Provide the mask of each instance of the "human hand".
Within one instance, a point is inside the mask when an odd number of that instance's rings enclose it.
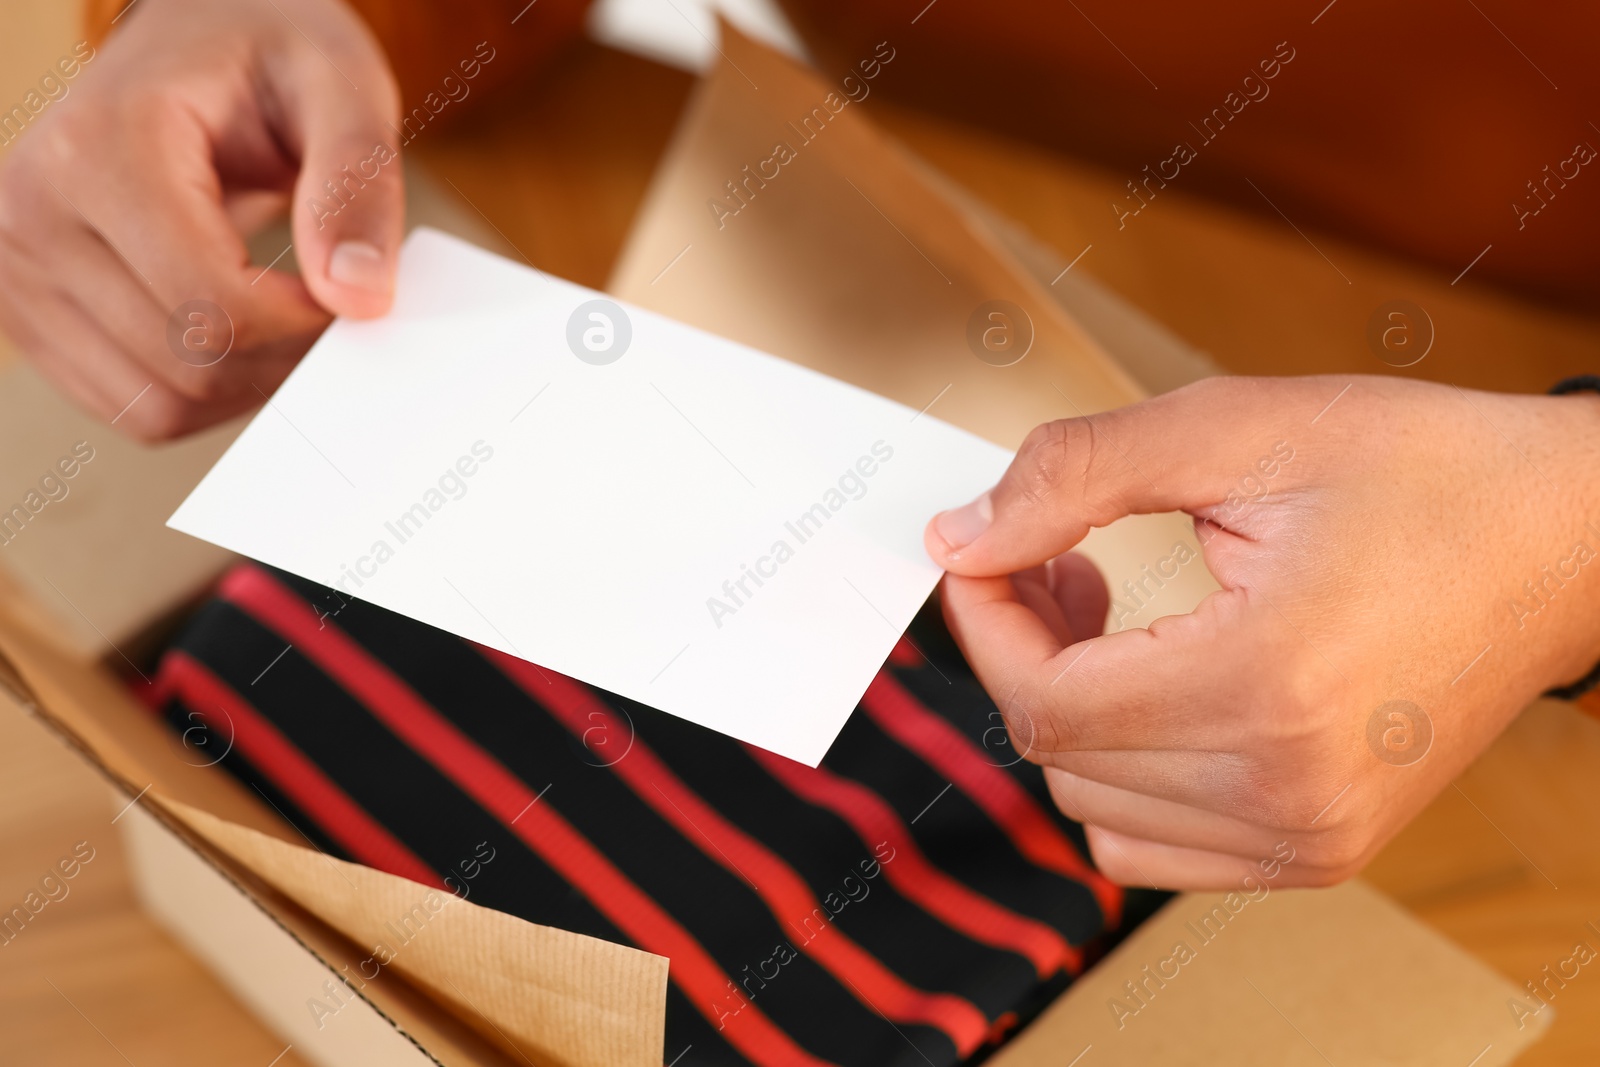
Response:
[[[1048,424],[1033,432],[996,488],[968,506],[935,516],[924,536],[929,555],[947,568],[942,600],[951,631],[1005,717],[1015,746],[1042,765],[1059,807],[1084,823],[1096,863],[1114,881],[1178,888],[1235,888],[1265,860],[1285,856],[1277,885],[1327,885],[1351,876],[1542,691],[1585,675],[1600,653],[1600,531],[1600,398],[1496,395],[1397,378],[1212,379],[1124,409]],[[1127,514],[1177,511],[1193,515],[1205,563],[1221,587],[1189,614],[1102,636],[1109,592],[1088,560],[1065,553],[1089,532]]]
[[[398,91],[383,55],[359,18],[339,0],[141,0],[58,100],[26,127],[0,174],[0,327],[53,380],[87,409],[146,441],[177,436],[245,411],[271,393],[335,313],[367,318],[388,310],[402,225],[402,182],[392,127],[398,117]],[[292,237],[302,276],[251,266],[243,238],[283,209],[292,201]]]

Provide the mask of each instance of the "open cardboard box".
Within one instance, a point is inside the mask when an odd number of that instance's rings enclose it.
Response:
[[[123,443],[16,370],[0,393],[0,487],[18,496],[78,440],[94,446],[68,497],[40,511],[0,553],[0,699],[32,712],[68,738],[122,793],[119,816],[143,904],[297,1052],[317,1064],[663,1064],[681,1051],[663,1048],[666,959],[513,918],[317,852],[273,809],[139,707],[121,680],[229,560],[160,524],[238,427],[154,451]],[[1013,448],[1040,421],[1109,408],[1209,371],[1207,362],[1081,274],[976,206],[877,132],[843,88],[727,31],[723,61],[701,86],[669,151],[610,287],[619,296],[879,392]],[[1003,1067],[1080,1063],[1216,1062],[1505,1064],[1540,1030],[1517,1030],[1503,1005],[1516,989],[1369,889],[1355,884],[1329,891],[1279,891],[1241,905],[1239,894],[1181,895],[1103,960],[991,1061]],[[1087,549],[1117,589],[1136,583],[1122,626],[1187,609],[1213,587],[1201,567],[1152,584],[1147,569],[1194,535],[1181,515],[1128,519],[1093,535]],[[496,246],[465,218],[414,182],[414,219]],[[1017,333],[996,352],[969,344],[969,324],[987,328],[996,301]],[[373,967],[374,948],[415,930],[388,966]],[[876,77],[893,77],[891,46],[876,56]],[[1177,971],[1170,962],[1180,940],[1193,954]]]

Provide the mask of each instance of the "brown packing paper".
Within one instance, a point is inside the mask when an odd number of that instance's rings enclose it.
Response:
[[[147,789],[202,808],[221,818],[294,842],[303,840],[240,781],[214,767],[217,755],[187,746],[135,700],[129,689],[110,671],[78,662],[71,649],[52,643],[22,618],[32,607],[26,600],[3,596],[0,605],[0,678],[14,695],[46,720],[132,796]]]
[[[405,1062],[394,1052],[411,1048],[427,1061],[465,1067],[504,1067],[530,1063],[528,1055],[482,1019],[474,1015],[475,1029],[389,967],[371,977],[371,952],[316,918],[192,831],[150,792],[134,803],[123,789],[115,789],[112,807],[141,904],[270,1026],[281,1031],[308,1063],[349,1067]],[[325,1052],[342,1045],[349,1054],[331,1059]],[[332,1017],[318,1007],[337,1006]]]
[[[162,812],[304,910],[367,951],[351,962],[373,957],[379,944],[393,949],[407,922],[422,931],[396,951],[386,966],[428,992],[491,1041],[545,1065],[600,1064],[635,1067],[661,1062],[668,962],[662,957],[492,911],[411,881],[338,860],[304,847],[304,838],[265,809],[238,782],[214,767],[214,754],[184,748],[108,674],[74,666],[65,655],[16,626],[5,602],[0,605],[0,678],[16,699],[46,720],[101,767],[133,801]]]
[[[227,859],[202,854],[203,847],[179,835],[154,809],[140,803],[120,813],[118,826],[138,902],[145,912],[160,924],[259,1020],[294,1050],[294,1063],[423,1067],[462,1056],[451,1037],[472,1037],[474,1062],[501,1067],[513,1062],[456,1023],[451,1036],[430,1029],[418,1018],[421,1007],[432,1019],[452,1024],[456,1020],[417,994],[409,1000],[403,1029],[376,1005],[402,984],[382,972],[355,992],[331,971],[360,976],[357,952],[330,955],[305,934],[311,918],[296,916],[294,930],[277,915],[293,907],[280,898],[258,903],[269,890],[257,884],[247,893],[236,878],[222,874]]]
[[[370,952],[345,939],[204,842],[157,805],[120,782],[106,795],[102,813],[122,838],[122,852],[141,904],[249,1006],[279,1030],[301,1027],[292,1041],[300,1053],[318,1044],[351,1044],[352,1030],[371,1036],[374,1021],[390,1033],[373,1048],[394,1050],[394,1039],[420,1045],[441,1062],[472,1067],[506,1067],[527,1062],[518,1056],[509,1057],[393,973],[386,972],[345,995],[345,1008],[321,1030],[308,1009],[308,999],[329,997],[329,985],[340,986],[340,974],[353,972]],[[0,689],[0,718],[15,715],[29,722],[6,724],[8,735],[36,753],[50,741],[25,736],[34,729],[70,745],[59,724],[18,694],[16,675],[8,673]],[[71,962],[92,968],[102,962],[94,956],[101,930],[96,919],[93,943],[78,946]],[[339,1067],[400,1063],[392,1056],[375,1059],[371,1048],[364,1057],[337,1060]],[[329,1060],[308,1054],[304,1061],[326,1066]],[[73,779],[82,788],[85,776],[74,774]],[[109,778],[107,767],[94,767]]]
[[[1013,449],[1038,424],[1132,403],[1147,394],[1064,310],[1051,283],[1035,278],[955,190],[879,131],[842,89],[723,25],[722,59],[699,87],[655,180],[610,284],[615,295],[884,395]],[[1132,516],[1091,534],[1082,547],[1103,571],[1112,589],[1114,626],[1145,625],[1159,615],[1188,611],[1217,586],[1201,563],[1191,521],[1181,515]],[[995,300],[1017,305],[1031,322],[1032,343],[1018,363],[997,367],[975,355],[968,334],[989,324],[979,308]],[[879,79],[893,78],[895,65],[880,58]]]
[[[824,101],[844,101],[842,89],[723,25],[723,60],[702,83],[658,173],[610,284],[616,294],[920,408],[933,400],[927,384],[952,385],[936,408],[942,417],[1010,448],[1063,405],[1050,384],[1055,379],[1089,412],[1137,400],[1142,390],[1054,302],[970,216],[952,203],[939,178],[890,142],[855,104],[831,114]],[[1017,302],[1032,316],[1037,334],[1030,357],[1004,369],[977,360],[964,341],[968,319],[980,302],[1003,299]],[[792,159],[768,182],[758,172],[779,143],[789,145]],[[801,131],[821,127],[808,142]],[[878,75],[892,78],[892,63]]]
[[[374,959],[401,972],[469,1021],[480,1015],[517,1050],[538,1062],[648,1066],[662,1062],[668,960],[662,957],[563,930],[540,926],[471,903],[454,895],[291,845],[169,800],[165,805],[193,831],[358,943],[372,948]]]

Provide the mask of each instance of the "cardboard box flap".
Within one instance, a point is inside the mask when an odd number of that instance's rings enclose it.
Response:
[[[46,623],[35,614],[39,609],[30,597],[10,594],[0,574],[0,678],[20,702],[78,748],[131,797],[147,789],[202,808],[217,816],[294,843],[302,840],[244,784],[214,767],[223,753],[207,751],[174,732],[137,701],[126,684],[104,667],[79,660],[70,646],[45,637]]]
[[[161,803],[214,846],[358,944],[371,947],[370,967],[390,966],[450,1008],[460,1018],[541,1063],[659,1067],[663,1057],[668,959],[639,950],[527,921],[471,903],[453,894],[292,845],[171,800]]]
[[[297,830],[277,818],[236,779],[216,769],[222,754],[189,746],[135,701],[126,687],[104,669],[80,663],[15,617],[28,601],[0,597],[0,683],[30,710],[48,722],[123,788],[129,800],[159,809],[267,885],[378,959],[409,980],[494,1044],[539,1052],[543,1063],[641,1067],[662,1062],[668,960],[653,954],[563,930],[539,926],[395,876],[338,860],[306,848]],[[396,940],[421,926],[428,928],[396,950]]]
[[[165,528],[165,519],[235,437],[243,422],[234,420],[178,442],[157,446],[140,445],[76,406],[30,366],[17,363],[0,373],[0,571],[46,613],[51,638],[83,659],[138,657],[141,637],[153,621],[185,603],[193,602],[231,557],[225,551]]]
[[[1010,254],[987,226],[955,201],[945,181],[881,131],[840,87],[723,24],[723,59],[696,90],[608,287],[617,295],[921,409],[935,398],[926,386],[950,387],[933,409],[941,418],[1012,449],[1032,427],[1057,417],[1072,404],[1089,414],[1137,400],[1145,393]],[[984,361],[968,345],[968,328],[981,304],[1007,300],[1023,310],[1032,326],[1017,322],[1017,347]],[[893,62],[881,64],[878,78],[893,78]]]
[[[1265,894],[1186,894],[1174,899],[1090,971],[990,1063],[995,1067],[1063,1067],[1090,1048],[1084,1067],[1141,1067],[1148,1064],[1267,1063],[1292,1067],[1431,1065],[1435,1067],[1503,1067],[1541,1036],[1553,1014],[1545,1011],[1523,1028],[1506,1006],[1521,990],[1359,880],[1331,889],[1271,890]]]
[[[1057,287],[1034,276],[966,198],[876,127],[845,89],[723,25],[722,57],[695,92],[649,192],[609,286],[618,296],[879,393],[1013,449],[1038,424],[1135,402],[1146,393],[1062,305]],[[1120,602],[1114,625],[1143,626],[1163,614],[1187,612],[1217,586],[1203,566],[1173,564],[1200,556],[1189,518],[1171,515],[1130,516],[1091,534],[1081,549],[1099,566]],[[983,344],[985,332],[999,329],[1004,343],[996,353]],[[894,77],[894,63],[877,56],[877,80]],[[1125,319],[1102,324],[1135,341]],[[1204,372],[1208,364],[1179,357],[1187,372]],[[1139,587],[1138,596],[1120,597],[1125,581]]]

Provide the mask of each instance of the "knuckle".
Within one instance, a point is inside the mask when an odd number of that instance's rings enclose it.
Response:
[[[1339,760],[1313,755],[1287,755],[1267,761],[1255,760],[1241,775],[1241,788],[1233,799],[1240,812],[1248,812],[1250,821],[1299,835],[1306,835],[1313,848],[1364,850],[1372,840],[1362,817],[1356,814],[1347,794],[1355,777]],[[1341,857],[1330,856],[1328,863]]]
[[[1193,408],[1208,411],[1238,410],[1242,404],[1262,394],[1262,388],[1270,379],[1225,375],[1216,375],[1191,382],[1156,398],[1164,405],[1170,405],[1178,409]]]
[[[1275,641],[1258,646],[1258,660],[1278,665],[1261,679],[1258,691],[1236,709],[1235,721],[1244,729],[1249,751],[1286,765],[1319,768],[1319,776],[1336,776],[1343,767],[1343,761],[1329,758],[1343,750],[1336,742],[1346,730],[1347,710],[1340,694],[1329,687],[1326,664],[1298,637],[1295,642]]]
[[[92,110],[79,107],[68,107],[46,117],[39,132],[40,147],[39,152],[50,164],[61,167],[71,167],[87,162],[99,139],[95,127],[98,120]]]
[[[1275,689],[1287,723],[1306,735],[1322,732],[1333,726],[1339,716],[1340,706],[1337,694],[1330,689],[1328,666],[1306,641],[1296,634],[1294,643],[1278,653],[1278,661],[1284,666],[1277,673]]]
[[[1268,825],[1295,828],[1298,820],[1302,818],[1299,791],[1294,782],[1285,782],[1285,776],[1277,765],[1265,765],[1257,761],[1250,761],[1239,773],[1239,778],[1233,801],[1241,810],[1254,813],[1251,819]]]
[[[1058,810],[1076,820],[1085,821],[1085,816],[1082,805],[1084,791],[1081,778],[1069,771],[1058,767],[1046,767],[1043,776],[1047,790]]]
[[[1337,880],[1343,880],[1359,869],[1372,843],[1358,828],[1339,827],[1305,840],[1299,847],[1309,868],[1317,874],[1337,875]]]
[[[1015,749],[1025,757],[1037,763],[1045,754],[1072,751],[1076,748],[1072,725],[1036,683],[1026,682],[1017,685],[1001,710]]]
[[[13,151],[5,166],[0,168],[0,232],[16,245],[22,243],[22,238],[34,227],[41,215],[40,210],[49,187],[41,179],[34,153],[28,151],[25,144]]]
[[[1250,821],[1300,834],[1326,833],[1342,827],[1339,806],[1329,804],[1340,798],[1349,779],[1341,776],[1340,766],[1319,765],[1317,758],[1280,748],[1276,754],[1264,755],[1246,760],[1238,770],[1238,787],[1231,799],[1240,812],[1248,812]]]
[[[1013,468],[1014,486],[1020,498],[1029,505],[1039,505],[1076,479],[1081,481],[1092,456],[1092,430],[1085,419],[1063,419],[1040,425],[1030,432],[1024,440]]]
[[[107,101],[107,110],[114,114],[151,122],[158,122],[174,112],[186,109],[190,104],[191,86],[187,80],[158,76],[152,71],[144,75],[126,80]]]
[[[1105,877],[1119,886],[1153,887],[1151,882],[1140,873],[1123,851],[1112,843],[1096,828],[1090,827],[1085,831],[1094,867]]]
[[[129,437],[144,444],[157,444],[173,440],[185,434],[191,425],[193,407],[178,396],[152,389],[150,393],[125,414],[120,423]]]
[[[223,375],[214,368],[184,368],[170,378],[169,385],[185,400],[201,405],[209,405],[232,398],[236,391]]]
[[[1326,865],[1308,866],[1301,874],[1301,884],[1309,887],[1324,888],[1339,885],[1358,874],[1362,866],[1362,857],[1358,856],[1341,862],[1330,862]]]
[[[1301,877],[1300,884],[1307,888],[1329,888],[1346,880],[1335,871],[1324,869],[1308,869]]]
[[[1243,389],[1249,388],[1254,380],[1240,376],[1219,376],[1204,377],[1187,384],[1174,391],[1173,395],[1201,401],[1212,401],[1225,396],[1233,396]]]

